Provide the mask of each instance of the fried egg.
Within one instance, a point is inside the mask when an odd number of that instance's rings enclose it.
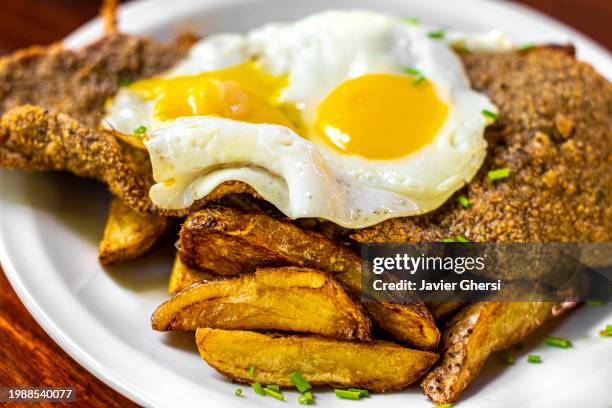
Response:
[[[149,153],[156,183],[149,193],[156,206],[168,209],[185,209],[227,180],[244,181],[291,219],[316,216],[349,228],[362,228],[393,217],[419,215],[436,209],[475,175],[487,152],[484,131],[490,119],[481,112],[497,110],[487,96],[472,90],[459,59],[447,43],[429,35],[425,27],[405,23],[400,19],[366,11],[328,11],[291,23],[271,24],[244,34],[222,34],[203,39],[193,47],[186,59],[160,77],[141,80],[121,89],[107,107],[106,125],[129,135],[137,128]]]

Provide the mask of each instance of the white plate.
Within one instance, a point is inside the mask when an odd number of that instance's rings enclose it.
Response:
[[[97,244],[103,230],[109,198],[104,188],[92,182],[58,174],[28,174],[17,171],[0,170],[0,259],[11,284],[36,320],[63,349],[99,378],[128,397],[146,406],[174,407],[231,406],[279,406],[279,401],[254,395],[246,386],[242,398],[233,396],[236,385],[229,383],[199,359],[192,335],[156,333],[150,329],[149,318],[155,307],[167,298],[166,287],[172,259],[171,244],[135,263],[114,268],[102,268],[97,261]],[[612,322],[611,307],[582,308],[552,323],[533,338],[514,366],[505,368],[492,358],[476,382],[469,387],[462,399],[461,407],[609,407],[612,372],[612,342],[597,335],[598,329]],[[377,1],[348,0],[333,2],[333,8],[369,8],[401,15],[415,16],[432,23],[466,30],[481,31],[496,28],[506,32],[518,42],[574,42],[578,47],[579,56],[594,64],[607,78],[612,78],[612,60],[605,50],[569,28],[541,15],[510,3],[471,0],[455,1],[381,0]],[[206,0],[153,1],[129,3],[121,9],[121,27],[125,31],[167,39],[177,31],[192,30],[202,34],[224,31],[242,31],[271,21],[295,19],[332,6],[331,2],[322,0]],[[416,386],[402,392],[374,396],[357,404],[370,407],[428,407],[432,405]],[[65,41],[71,46],[81,45],[100,34],[100,21],[85,24]],[[547,348],[540,344],[545,332],[573,339],[576,348],[569,350]],[[356,402],[337,400],[330,391],[323,389],[316,393],[318,406],[352,406]],[[541,354],[544,362],[541,366],[525,363],[526,352]],[[297,405],[295,392],[286,392],[289,403]]]

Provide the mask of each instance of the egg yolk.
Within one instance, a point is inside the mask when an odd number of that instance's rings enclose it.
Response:
[[[438,98],[432,82],[428,80],[416,81],[411,75],[380,74],[365,75],[344,82],[334,89],[319,106],[315,124],[315,132],[330,145],[344,153],[353,154],[372,159],[392,159],[401,157],[416,151],[431,142],[443,124],[448,113],[448,106]]]
[[[171,120],[182,116],[201,115],[214,116],[254,123],[264,123],[284,125],[293,128],[292,124],[278,102],[280,90],[287,85],[287,78],[273,76],[261,70],[255,62],[249,61],[242,64],[219,70],[206,72],[195,75],[167,78],[159,77],[140,80],[130,85],[129,89],[146,99],[155,100],[154,111],[155,117],[161,120]]]

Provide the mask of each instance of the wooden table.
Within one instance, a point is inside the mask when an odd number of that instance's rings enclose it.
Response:
[[[57,346],[32,318],[17,297],[0,268],[0,386],[73,386],[77,388],[78,406],[98,407],[130,407],[135,405],[91,375]],[[37,43],[48,43],[62,38],[83,23],[96,15],[99,1],[69,0],[9,0],[0,2],[0,55],[22,47]],[[598,41],[609,49],[612,49],[612,3],[608,0],[525,0],[521,2],[543,11],[573,26]]]

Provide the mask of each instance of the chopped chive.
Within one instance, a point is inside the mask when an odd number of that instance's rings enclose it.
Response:
[[[143,134],[147,132],[147,130],[146,126],[142,125],[134,129],[133,133],[137,135],[139,135]]]
[[[298,402],[303,405],[310,405],[314,404],[314,397],[312,393],[308,391],[309,392],[306,392],[302,395],[298,397]]]
[[[403,72],[410,75],[415,76],[422,76],[422,72],[416,68],[410,67],[409,68],[408,66],[403,68]]]
[[[455,237],[458,242],[468,243],[466,242],[472,242],[463,236],[459,235]]]
[[[271,389],[271,390],[276,392],[280,392],[280,387],[277,385],[273,384],[271,385],[267,385],[266,388]]]
[[[262,386],[258,383],[252,383],[251,385],[255,393],[259,395],[264,396],[266,395]]]
[[[360,400],[361,396],[360,392],[351,391],[339,389],[335,389],[335,393],[336,397],[343,399]]]
[[[307,391],[313,387],[310,384],[299,371],[295,371],[290,374],[289,373],[289,378],[291,381],[295,386],[299,392],[302,392]]]
[[[434,39],[440,39],[444,38],[446,31],[447,30],[442,29],[438,29],[440,30],[431,31],[427,33],[428,37]]]
[[[560,338],[550,337],[552,336],[547,336],[544,340],[545,344],[556,347],[565,348],[569,348],[573,346],[572,344],[569,340]]]
[[[284,396],[282,393],[274,391],[268,388],[264,388],[263,390],[265,394],[266,395],[270,396],[278,400],[284,400]]]
[[[587,306],[601,306],[605,304],[605,302],[601,300],[588,300],[585,302]]]
[[[303,376],[301,373],[296,371],[296,372],[291,373],[289,376],[291,380],[296,387],[299,392],[304,392],[310,390],[312,387],[308,382]]]
[[[121,81],[120,79],[119,85],[122,87],[126,87],[132,84],[135,81],[128,79],[122,79]]]
[[[441,405],[434,407],[437,408],[451,408],[452,406],[453,405],[449,403],[447,404]]]
[[[513,354],[507,349],[506,349],[502,351],[502,356],[504,360],[504,362],[508,365],[513,365],[515,362],[515,358]]]
[[[241,388],[237,388],[235,391],[235,395],[240,397],[242,394],[242,390]]]
[[[521,51],[525,51],[531,49],[535,47],[535,44],[533,43],[526,43],[518,47],[518,50]]]
[[[493,170],[492,170],[488,172],[488,178],[492,181],[502,179],[509,177],[510,173],[510,169],[508,168],[501,168]]]
[[[453,242],[457,242],[452,238],[445,238],[440,242],[448,243]]]
[[[253,377],[255,373],[255,368],[254,366],[250,366],[248,369],[247,374],[251,377]]]
[[[528,355],[527,360],[528,362],[533,363],[541,363],[542,361],[540,356],[538,355]]]
[[[600,336],[605,337],[612,337],[612,330],[601,330],[599,333]]]
[[[469,199],[464,195],[460,195],[457,199],[458,202],[462,207],[466,208],[466,209],[471,207],[471,203]]]
[[[420,75],[416,77],[412,84],[414,86],[416,86],[423,82],[426,78],[422,75]]]
[[[348,391],[353,392],[358,392],[360,393],[360,397],[369,397],[369,391],[364,389],[353,388],[349,388]]]
[[[483,109],[481,112],[482,115],[492,120],[496,120],[498,118],[498,114],[494,112],[490,111],[486,109]]]
[[[606,325],[606,329],[604,330],[608,331],[612,331],[612,325]]]
[[[407,24],[414,25],[419,25],[420,23],[419,19],[418,19],[414,17],[405,17],[402,21]]]

